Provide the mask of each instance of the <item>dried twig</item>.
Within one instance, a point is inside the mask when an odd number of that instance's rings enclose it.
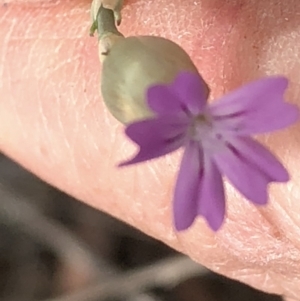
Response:
[[[58,255],[64,264],[71,266],[75,266],[79,271],[82,270],[86,273],[94,277],[106,277],[114,272],[110,266],[103,262],[91,252],[87,246],[69,231],[65,228],[54,222],[50,219],[44,216],[37,210],[24,198],[20,199],[20,197],[15,195],[6,187],[0,183],[0,216],[2,220],[8,224],[12,224],[18,227],[18,229],[32,236],[40,242],[46,245]]]
[[[166,259],[149,266],[128,272],[94,285],[77,293],[67,296],[46,300],[50,301],[102,301],[113,298],[120,298],[123,300],[130,296],[134,295],[139,291],[143,291],[151,288],[152,287],[157,287],[162,286],[167,288],[175,286],[180,282],[191,277],[207,273],[207,269],[202,266],[183,256],[178,256],[170,259]]]

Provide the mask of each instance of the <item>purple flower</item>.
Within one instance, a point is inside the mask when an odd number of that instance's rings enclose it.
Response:
[[[148,105],[157,115],[153,118],[136,122],[129,125],[126,129],[126,133],[130,139],[139,145],[140,149],[134,158],[119,165],[121,166],[138,163],[168,154],[183,146],[185,147],[174,194],[174,202],[173,206],[175,227],[178,231],[184,230],[191,226],[195,219],[199,215],[203,216],[214,231],[218,230],[223,222],[225,214],[225,196],[222,175],[226,176],[236,189],[249,200],[255,204],[260,205],[266,204],[268,200],[267,187],[270,182],[285,182],[289,180],[289,174],[282,164],[262,145],[250,137],[251,135],[269,132],[284,128],[298,121],[298,108],[294,105],[284,102],[283,96],[288,84],[288,80],[281,76],[264,78],[250,83],[224,96],[214,103],[209,105],[207,101],[204,82],[200,75],[194,73],[182,72],[177,77],[174,82],[168,85],[161,84],[150,87],[147,92]]]

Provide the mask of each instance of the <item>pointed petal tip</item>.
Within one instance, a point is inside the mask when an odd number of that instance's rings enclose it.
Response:
[[[185,226],[185,227],[181,225],[175,223],[174,226],[176,232],[182,232],[188,229],[190,226]]]
[[[269,203],[269,199],[268,198],[264,199],[263,198],[259,200],[249,200],[250,202],[257,206],[265,206]]]
[[[289,182],[291,177],[290,176],[289,172],[287,170],[283,165],[282,168],[281,172],[275,175],[274,174],[273,182],[285,183]]]
[[[149,161],[157,158],[160,156],[148,156],[150,155],[146,152],[140,149],[140,151],[132,158],[125,161],[121,162],[116,166],[120,168],[125,167],[131,165],[143,163],[147,161]]]
[[[267,192],[267,187],[265,193],[258,194],[250,199],[251,198],[247,198],[250,202],[256,205],[262,206],[267,204],[269,201],[268,193]]]
[[[208,225],[212,231],[217,232],[218,232],[223,224],[223,220],[221,223],[208,222],[207,220]]]
[[[260,80],[265,80],[265,79],[270,83],[276,84],[277,85],[281,85],[282,88],[287,88],[289,83],[289,79],[286,76],[282,75],[272,75],[274,76],[265,77],[267,78],[263,78]]]
[[[261,84],[265,87],[276,87],[278,91],[280,91],[279,90],[283,92],[287,89],[289,84],[289,80],[286,76],[282,75],[272,75],[270,76],[262,77],[262,78],[255,80],[249,83],[250,85],[253,84]]]
[[[121,168],[126,166],[130,164],[126,161],[127,162],[122,162],[118,164],[117,165],[118,168]]]
[[[220,216],[214,215],[216,216],[211,216],[205,217],[206,221],[208,225],[211,229],[211,230],[215,232],[219,231],[223,224],[225,219],[225,214],[224,216],[220,218]]]
[[[210,219],[206,219],[207,224],[210,229],[214,232],[218,232],[221,228],[224,222],[224,219],[220,220]],[[191,223],[183,223],[180,221],[175,221],[174,223],[174,227],[177,233],[178,232],[182,232],[187,230],[191,227],[195,220]]]
[[[132,165],[134,164],[143,162],[144,161],[139,162],[135,160],[136,158],[136,156],[131,159],[124,161],[121,162],[117,164],[118,169],[119,168],[122,168],[127,166]]]
[[[183,220],[179,220],[178,218],[176,219],[175,217],[174,222],[174,227],[177,233],[178,232],[182,232],[187,230],[191,227],[195,220],[195,218],[193,221],[187,222]]]
[[[285,124],[283,124],[283,127],[286,127],[292,125],[300,120],[300,111],[298,106],[297,105],[285,102],[284,103],[284,104],[278,108],[279,112],[281,113],[280,115],[281,117],[284,116]],[[279,114],[278,115],[279,117]]]
[[[290,116],[291,114],[291,124],[298,122],[300,119],[300,111],[298,106],[294,104],[289,104],[290,108],[289,110],[291,111]]]

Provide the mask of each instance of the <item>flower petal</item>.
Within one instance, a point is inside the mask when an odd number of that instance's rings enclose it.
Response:
[[[297,106],[292,104],[284,103],[279,104],[274,103],[271,108],[261,108],[260,111],[247,114],[246,118],[242,122],[244,130],[242,132],[246,134],[257,134],[269,132],[282,129],[287,127],[295,123],[299,120],[299,111]]]
[[[155,112],[159,114],[174,114],[188,110],[193,114],[197,114],[201,112],[206,105],[208,94],[208,88],[206,84],[202,78],[198,73],[192,72],[180,72],[171,84],[167,85],[155,85],[148,88],[147,95],[148,106]]]
[[[211,110],[213,111],[214,115],[231,115],[241,111],[245,111],[246,109],[255,107],[258,108],[266,104],[271,106],[272,103],[276,101],[283,102],[282,98],[284,93],[287,88],[288,84],[288,79],[282,76],[273,76],[269,77],[266,77],[249,83],[227,94],[217,101],[210,106]]]
[[[203,111],[207,103],[208,93],[209,95],[209,89],[207,85],[199,73],[191,72],[180,72],[170,87],[174,94],[178,96],[192,114],[196,115]]]
[[[198,214],[204,216],[212,230],[217,231],[221,226],[224,220],[225,214],[225,196],[224,191],[223,180],[221,174],[212,158],[206,154],[204,154],[204,167],[201,185],[199,188],[198,205]]]
[[[127,136],[132,140],[139,145],[140,149],[137,155],[133,158],[120,164],[119,166],[123,166],[142,162],[162,156],[174,151],[183,145],[186,138],[185,132],[187,128],[189,120],[186,118],[179,118],[175,116],[165,116],[163,117],[154,118],[133,123],[128,126],[125,131]]]
[[[176,114],[180,114],[183,110],[183,106],[181,101],[179,97],[172,92],[169,86],[170,85],[164,85],[160,84],[158,85],[150,86],[147,91],[147,99],[149,108],[159,115]]]
[[[228,132],[235,135],[248,135],[265,133],[283,129],[295,123],[299,120],[299,111],[297,106],[285,103],[274,103],[273,107],[267,108],[262,107],[258,110],[246,111],[242,113],[234,115],[229,115],[221,117],[219,116],[214,116],[214,125],[218,128],[223,132]]]
[[[190,141],[187,146],[183,155],[181,165],[178,176],[174,194],[173,213],[174,211],[174,221],[175,227],[177,231],[181,231],[186,229],[190,227],[194,221],[197,215],[197,198],[202,166],[203,154],[200,148],[198,143],[194,141]]]
[[[222,152],[215,154],[214,157],[216,163],[219,169],[240,192],[242,194],[249,200],[254,203],[262,205],[267,203],[268,199],[267,188],[268,183],[272,181],[270,177],[259,169],[246,158],[237,150],[232,145]]]
[[[238,152],[245,158],[254,165],[272,181],[281,182],[285,182],[289,181],[289,174],[287,170],[273,154],[261,144],[249,137],[240,137],[230,141],[231,143]]]
[[[284,77],[269,77],[250,83],[224,96],[218,101],[210,106],[210,111],[216,123],[220,122],[219,127],[225,130],[232,130],[240,134],[255,134],[268,132],[284,128],[296,122],[299,117],[299,109],[294,105],[284,102],[284,93],[288,84],[288,80]]]

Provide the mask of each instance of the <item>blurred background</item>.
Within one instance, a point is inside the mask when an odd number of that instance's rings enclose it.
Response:
[[[278,301],[282,300],[279,296],[267,295],[244,285],[212,273],[159,242],[148,237],[128,226],[75,200],[51,187],[23,169],[0,153],[0,301],[157,301]]]

